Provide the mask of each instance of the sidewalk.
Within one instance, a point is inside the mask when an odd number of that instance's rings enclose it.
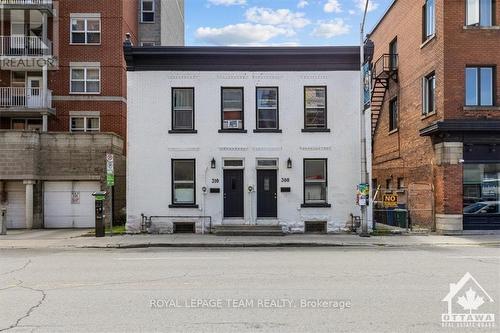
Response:
[[[100,238],[90,237],[82,237],[90,230],[68,230],[19,230],[9,231],[7,235],[0,236],[0,249],[34,249],[51,248],[55,249],[110,248],[121,248],[174,247],[371,247],[375,248],[384,247],[421,247],[444,246],[489,246],[500,247],[500,234],[455,236],[425,235],[374,236],[367,238],[363,238],[356,235],[347,234],[312,235],[298,234],[275,237],[271,236],[223,236],[191,234],[136,235],[120,235]]]

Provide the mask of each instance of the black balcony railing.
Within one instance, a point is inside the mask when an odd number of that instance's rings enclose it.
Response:
[[[384,54],[378,59],[377,59],[373,66],[373,70],[372,71],[374,79],[381,78],[388,78],[392,76],[397,73],[398,67],[398,54]]]

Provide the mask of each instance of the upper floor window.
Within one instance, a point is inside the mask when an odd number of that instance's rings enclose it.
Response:
[[[422,114],[427,115],[435,112],[435,91],[436,83],[435,74],[434,72],[424,77],[423,82],[423,105]]]
[[[93,18],[76,17],[71,19],[71,44],[100,44],[101,40],[101,22],[100,18]]]
[[[234,88],[223,87],[221,91],[222,97],[222,130],[243,130],[244,128],[243,119],[244,121],[244,113],[243,88],[240,87]]]
[[[256,91],[257,99],[256,106],[257,104],[257,130],[277,130],[279,125],[278,108],[278,87],[258,87]]]
[[[466,26],[493,26],[494,0],[466,0],[466,13],[467,11],[466,20]]]
[[[326,114],[326,87],[304,87],[304,95],[305,129],[327,129]]]
[[[172,130],[177,131],[194,131],[194,88],[172,88]]]
[[[100,119],[99,117],[91,116],[85,116],[81,117],[71,117],[70,124],[70,131],[73,132],[98,132],[100,129]]]
[[[389,103],[389,131],[391,132],[398,129],[398,105],[397,98],[393,98]]]
[[[146,23],[152,23],[155,21],[154,0],[141,0],[141,22]]]
[[[466,67],[466,106],[493,106],[494,102],[493,98],[494,94],[493,82],[494,72],[494,67]]]
[[[70,93],[83,93],[96,94],[100,93],[100,68],[96,67],[77,67],[79,68],[71,67],[71,74]]]
[[[423,38],[424,41],[428,39],[434,35],[435,33],[435,0],[427,0],[424,5],[423,8],[424,19],[423,32],[424,33]]]

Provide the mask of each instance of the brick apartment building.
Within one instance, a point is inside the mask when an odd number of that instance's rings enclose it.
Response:
[[[447,234],[470,230],[500,228],[500,106],[499,72],[500,58],[498,44],[500,40],[500,5],[495,0],[458,0],[454,1],[422,0],[395,0],[369,36],[375,46],[372,68],[372,78],[373,182],[375,187],[380,186],[382,193],[399,193],[399,203],[407,207],[413,225],[422,225]]]
[[[170,33],[165,28],[168,17],[161,13],[162,3],[155,5],[155,0],[109,0],[105,1],[53,0],[0,0],[0,207],[7,208],[7,227],[15,228],[88,227],[94,224],[94,215],[92,191],[107,190],[105,174],[105,153],[114,153],[116,181],[114,199],[114,214],[117,219],[125,203],[125,151],[127,106],[126,83],[126,66],[123,56],[122,42],[128,32],[134,44],[148,38],[148,32],[142,26],[155,26],[159,24],[160,43],[163,35]],[[174,22],[171,34],[183,34],[183,2],[173,1],[177,6],[174,16],[181,16]],[[170,37],[166,42],[176,40],[183,44],[183,37]],[[111,204],[108,196],[107,206],[110,211]]]

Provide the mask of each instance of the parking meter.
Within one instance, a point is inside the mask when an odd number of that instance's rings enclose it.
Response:
[[[95,236],[98,237],[103,237],[105,236],[104,211],[104,201],[106,197],[106,192],[104,191],[98,191],[100,192],[96,192],[92,193],[92,197],[93,195],[95,199]]]
[[[7,225],[6,216],[7,212],[6,208],[1,208],[0,211],[0,235],[6,235],[7,231]]]

